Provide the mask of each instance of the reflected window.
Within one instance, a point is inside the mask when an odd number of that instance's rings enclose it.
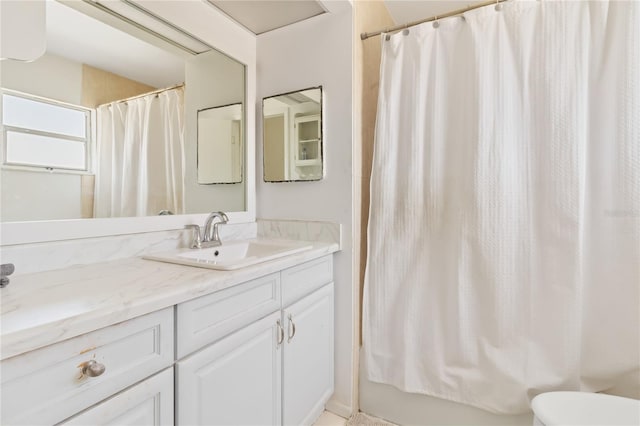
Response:
[[[26,95],[2,92],[2,132],[4,152],[4,160],[3,165],[32,167],[36,168],[87,171],[89,167],[89,149],[91,110],[51,100],[32,97]]]

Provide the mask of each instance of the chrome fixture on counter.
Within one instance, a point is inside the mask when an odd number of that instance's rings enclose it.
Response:
[[[200,231],[200,226],[194,224],[186,225],[186,228],[193,230],[193,239],[190,248],[194,249],[198,249],[210,247],[220,246],[222,243],[219,236],[218,227],[219,225],[228,223],[228,216],[223,212],[212,212],[206,219],[203,232]],[[219,221],[214,223],[215,218],[219,218]]]
[[[10,281],[8,277],[10,275],[15,271],[15,267],[12,263],[8,263],[6,264],[2,264],[0,267],[0,288],[4,287],[9,284]]]

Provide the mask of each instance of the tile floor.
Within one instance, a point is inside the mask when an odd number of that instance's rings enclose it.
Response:
[[[345,426],[347,421],[346,419],[325,410],[322,414],[314,424],[314,426]]]
[[[325,410],[313,426],[344,426],[353,425],[362,426],[398,426],[384,420],[370,416],[360,412],[348,420]]]

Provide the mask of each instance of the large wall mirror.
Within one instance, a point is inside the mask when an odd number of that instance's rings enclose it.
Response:
[[[263,126],[264,182],[314,181],[322,179],[324,167],[322,123],[322,87],[316,87],[278,95],[263,99]]]
[[[2,90],[2,148],[0,218],[2,222],[12,222],[191,214],[215,211],[242,212],[247,210],[246,153],[246,66],[185,32],[173,28],[176,38],[156,37],[144,27],[119,20],[117,15],[126,15],[127,2],[68,2],[46,1],[47,49],[43,56],[31,62],[0,60],[0,86]],[[107,9],[112,5],[118,6],[116,13]]]

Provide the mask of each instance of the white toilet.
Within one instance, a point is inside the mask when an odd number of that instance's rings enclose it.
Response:
[[[567,426],[571,425],[582,426],[589,426],[640,425],[640,401],[633,399],[604,394],[581,392],[558,391],[540,394],[533,399],[531,404],[534,415],[534,426]]]

